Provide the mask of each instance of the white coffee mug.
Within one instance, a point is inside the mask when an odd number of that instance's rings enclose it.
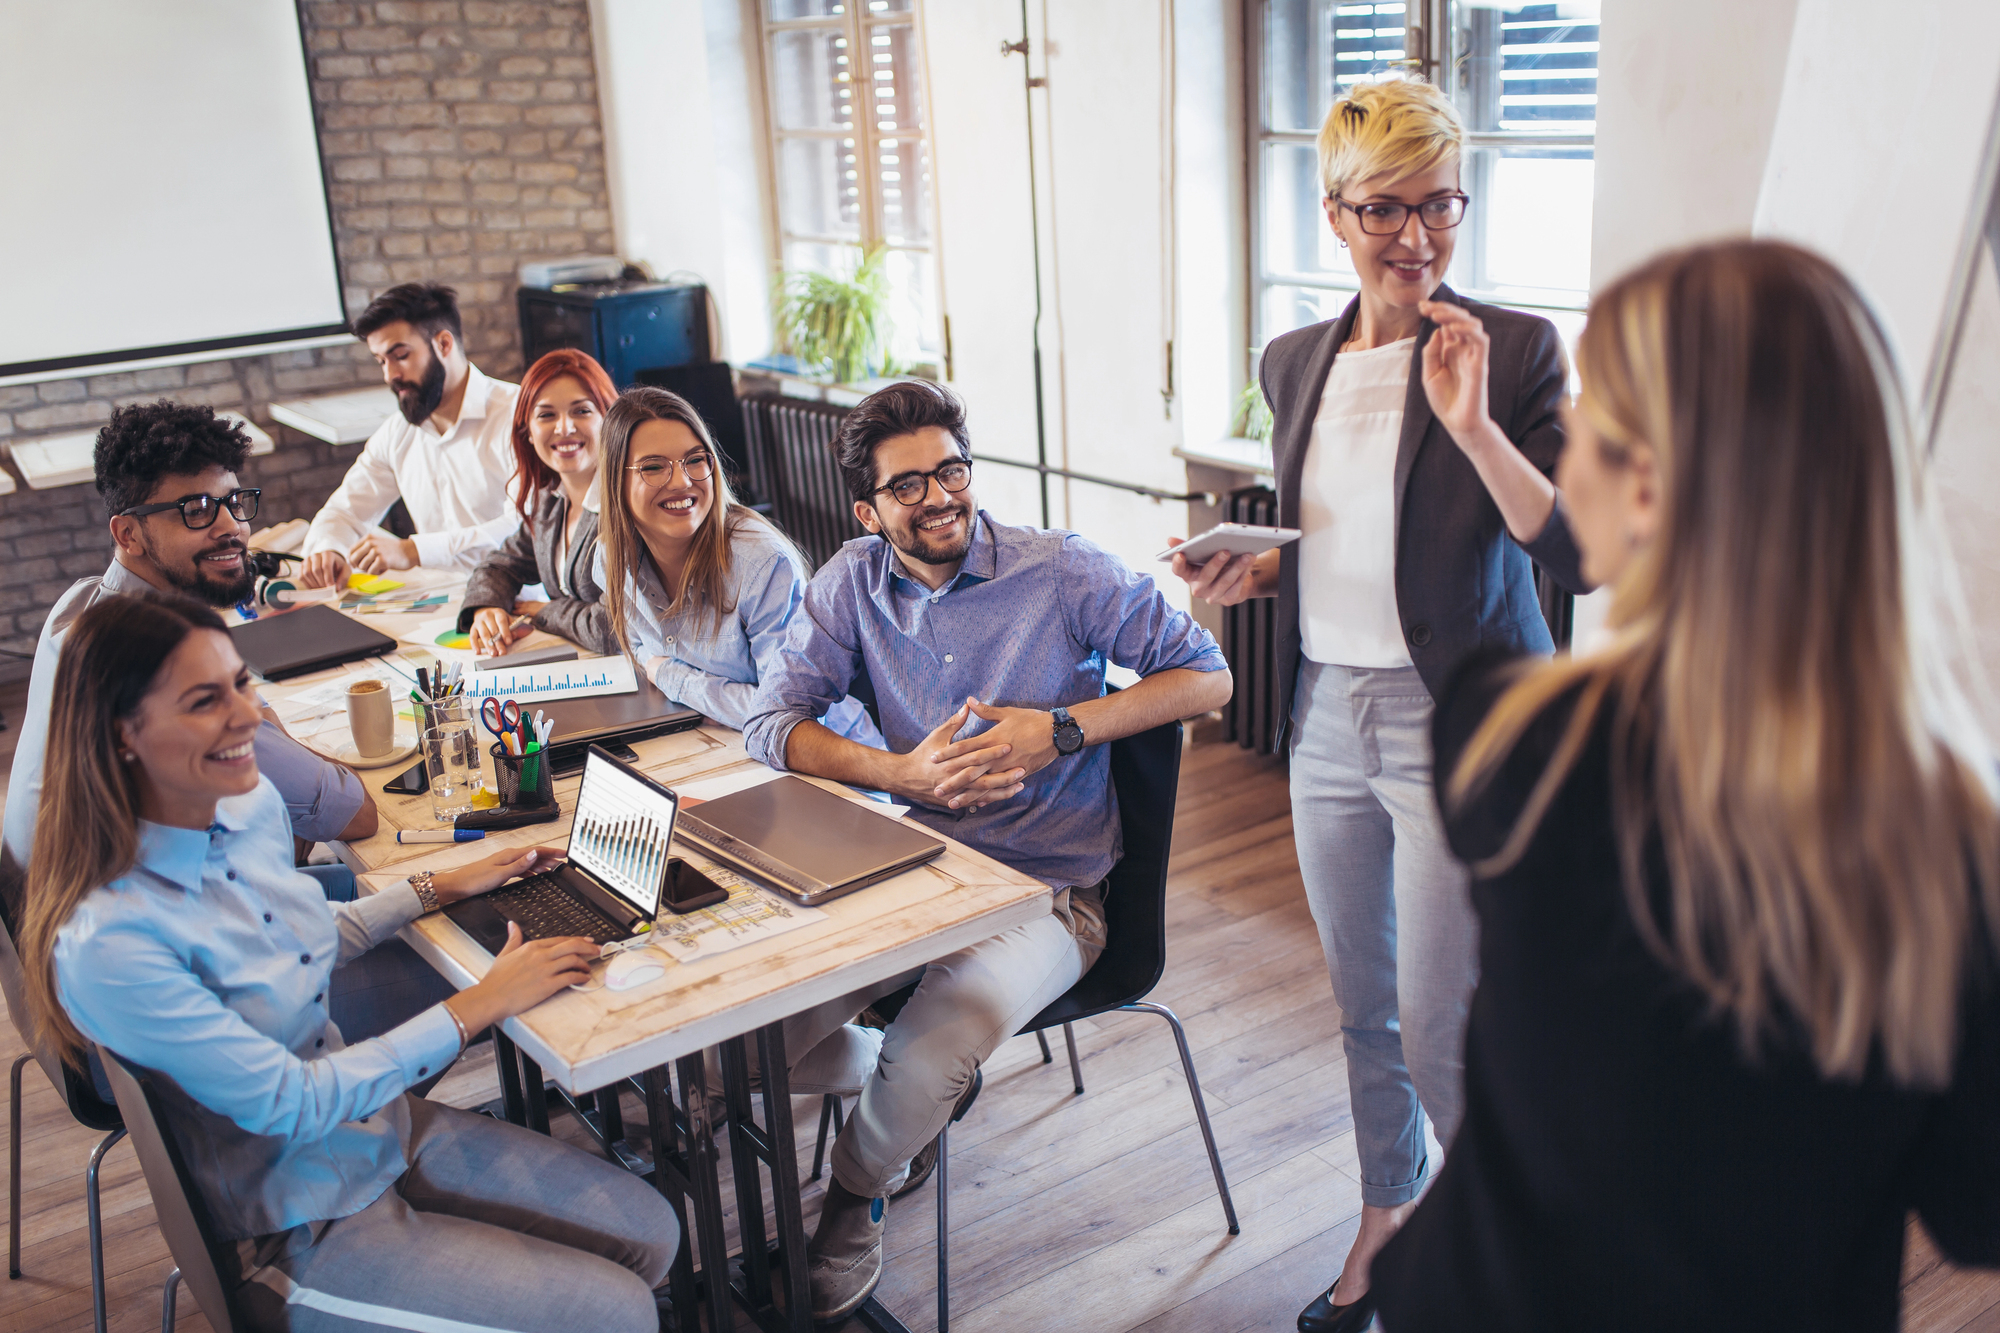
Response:
[[[361,758],[374,758],[388,753],[394,747],[395,723],[393,700],[385,682],[377,679],[363,679],[350,684],[345,694],[350,728],[357,753]]]

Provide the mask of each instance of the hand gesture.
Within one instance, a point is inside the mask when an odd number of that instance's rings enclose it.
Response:
[[[1017,793],[1023,785],[1020,779],[1045,767],[1058,756],[1054,746],[1052,714],[1044,710],[989,706],[969,697],[963,707],[965,712],[996,724],[980,735],[948,745],[940,753],[940,760],[947,765],[982,749],[1002,748],[1008,757],[1008,769],[1002,776],[1004,787],[981,788],[980,779],[956,772],[937,787],[937,795],[947,798],[950,809],[970,803],[973,808]]]
[[[484,656],[497,656],[506,654],[518,640],[533,632],[533,626],[525,621],[517,624],[515,615],[500,607],[481,607],[476,614],[470,630],[470,638],[474,650]]]
[[[973,701],[969,699],[903,758],[902,772],[892,791],[922,804],[956,809],[979,806],[1017,794],[1025,770],[1011,765],[1000,767],[1011,751],[1005,743],[994,743],[984,736],[954,743],[953,738],[969,719]]]
[[[441,903],[447,904],[488,892],[514,878],[561,864],[566,854],[555,847],[507,848],[453,869],[435,873],[431,887]]]
[[[1420,312],[1438,326],[1424,348],[1422,360],[1422,383],[1433,412],[1462,446],[1488,422],[1488,372],[1490,340],[1480,321],[1464,308],[1446,302],[1426,301],[1419,305]]]
[[[1254,567],[1259,557],[1248,553],[1218,554],[1199,566],[1190,563],[1185,556],[1175,553],[1170,564],[1172,572],[1190,585],[1192,594],[1214,605],[1233,605],[1253,597]],[[1168,537],[1169,546],[1183,545],[1186,539],[1179,537]]]
[[[301,569],[300,582],[304,588],[317,588],[331,586],[343,586],[348,575],[350,567],[346,556],[340,552],[332,550],[323,550],[305,558]]]
[[[415,567],[419,560],[413,540],[393,537],[385,533],[375,532],[363,537],[348,553],[349,559],[355,568],[363,573],[379,574],[392,570],[403,570]]]

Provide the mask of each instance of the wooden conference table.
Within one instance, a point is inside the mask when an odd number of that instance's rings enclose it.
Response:
[[[731,1292],[761,1328],[805,1333],[812,1327],[805,1271],[805,1240],[782,1028],[783,1018],[893,976],[1050,912],[1047,887],[949,839],[944,854],[921,866],[823,905],[820,921],[704,959],[668,960],[665,976],[627,991],[565,992],[502,1024],[495,1039],[509,1118],[546,1130],[542,1077],[567,1093],[609,1156],[636,1170],[645,1166],[625,1145],[616,1092],[634,1080],[648,1103],[655,1183],[664,1193],[688,1196],[695,1232],[676,1265],[671,1289],[683,1329],[694,1330],[697,1305],[708,1306],[711,1329],[731,1329]],[[381,787],[414,762],[413,758],[359,772],[383,816],[376,836],[333,847],[371,893],[419,869],[443,870],[512,846],[566,843],[579,774],[556,782],[562,818],[463,844],[398,844],[396,830],[442,827],[431,818],[430,797],[386,795]],[[711,725],[634,743],[641,769],[671,789],[762,769],[746,755],[739,732]],[[715,1142],[701,1051],[720,1045],[742,1245],[740,1277],[729,1280]],[[403,939],[461,989],[485,974],[491,955],[440,913],[405,927]],[[409,667],[393,658],[368,660],[266,686],[263,693],[283,714],[288,698],[344,675],[378,675]],[[424,659],[432,652],[402,639],[446,610],[433,606],[408,613],[383,608],[359,618],[398,639],[407,658]],[[408,570],[393,575],[413,591],[447,592],[454,615],[464,580]],[[765,1237],[760,1161],[771,1171],[777,1229],[775,1271]],[[763,1121],[753,1117],[746,1037],[760,1048]],[[877,1329],[902,1327],[878,1306],[861,1317]],[[316,745],[346,739],[344,720],[326,723]],[[677,840],[674,850],[705,870],[715,869],[699,851]],[[681,1083],[678,1107],[669,1096],[669,1065]],[[819,784],[872,807],[876,805],[833,782]],[[538,634],[519,650],[555,640]],[[783,1294],[782,1308],[773,1301],[773,1276]]]

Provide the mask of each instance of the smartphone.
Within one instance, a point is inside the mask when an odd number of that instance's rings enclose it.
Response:
[[[671,857],[669,861],[665,901],[670,910],[678,914],[684,914],[723,902],[728,898],[727,890],[717,885],[699,870],[681,858]]]
[[[1257,554],[1296,540],[1302,535],[1297,529],[1228,523],[1223,523],[1183,543],[1161,552],[1156,558],[1167,563],[1176,554],[1184,555],[1192,565],[1200,566],[1217,554]]]
[[[384,792],[402,795],[422,795],[428,791],[428,780],[426,766],[424,760],[420,760],[401,774],[384,784]]]

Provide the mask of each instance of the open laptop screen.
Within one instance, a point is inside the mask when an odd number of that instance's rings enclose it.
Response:
[[[570,863],[587,872],[651,920],[657,912],[666,877],[670,841],[677,812],[676,799],[622,770],[616,763],[595,752],[586,761],[567,852]]]

